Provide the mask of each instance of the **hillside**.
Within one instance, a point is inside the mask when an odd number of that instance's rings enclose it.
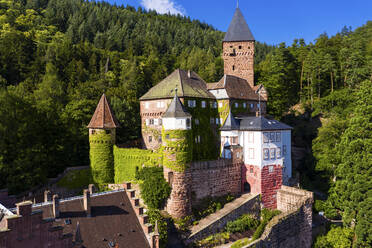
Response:
[[[160,15],[128,6],[113,6],[107,3],[78,0],[0,0],[0,188],[8,187],[13,194],[45,182],[48,177],[54,176],[68,166],[89,164],[87,126],[101,93],[105,92],[122,127],[117,133],[118,141],[122,143],[138,138],[140,134],[140,126],[138,98],[150,88],[178,67],[195,71],[208,82],[219,80],[223,73],[223,62],[220,56],[223,33],[204,23],[181,16]],[[315,202],[316,211],[325,211],[327,217],[343,219],[344,227],[340,230],[336,229],[317,241],[316,247],[337,247],[337,237],[342,237],[343,242],[358,247],[370,247],[372,240],[371,234],[372,204],[372,163],[372,108],[372,21],[353,31],[347,28],[332,37],[322,33],[314,43],[307,44],[301,39],[296,40],[290,45],[283,44],[273,47],[257,42],[255,74],[256,83],[262,83],[269,92],[268,110],[269,114],[293,126],[295,145],[305,147],[307,152],[299,171],[302,187],[320,192],[329,198]],[[321,128],[314,127],[314,118],[322,118]],[[300,113],[291,107],[296,105],[305,110]]]

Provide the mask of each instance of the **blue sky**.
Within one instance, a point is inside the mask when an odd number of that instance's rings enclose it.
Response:
[[[341,0],[275,0],[257,1],[239,0],[239,6],[256,40],[270,44],[278,44],[283,41],[289,46],[295,38],[304,38],[307,43],[311,42],[321,34],[325,32],[330,35],[337,33],[345,26],[350,26],[354,29],[364,24],[369,20],[372,20],[372,0],[355,0],[351,1]],[[136,7],[140,6],[157,10],[159,13],[163,12],[180,13],[184,15],[189,16],[193,19],[198,19],[212,25],[219,30],[226,32],[236,7],[236,0],[108,0],[108,2],[115,3],[119,5],[126,4]]]

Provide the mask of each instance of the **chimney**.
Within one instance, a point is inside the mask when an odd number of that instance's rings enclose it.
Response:
[[[59,207],[60,199],[58,195],[56,194],[57,195],[53,195],[52,206],[53,204],[53,212],[54,218],[59,218],[60,216],[60,212]]]
[[[27,216],[31,215],[32,211],[32,201],[24,201],[16,204],[17,210],[17,215],[22,216]]]
[[[89,184],[88,188],[89,190],[90,195],[91,195],[95,192],[95,188],[94,184]]]
[[[48,202],[51,201],[51,192],[49,190],[45,190],[44,193],[44,202]]]
[[[85,189],[84,192],[84,209],[86,212],[87,217],[91,217],[91,211],[90,194],[89,190]]]

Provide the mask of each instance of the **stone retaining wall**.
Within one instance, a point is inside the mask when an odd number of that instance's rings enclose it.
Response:
[[[282,186],[277,195],[278,210],[284,211],[281,215],[276,216],[268,223],[262,236],[257,240],[244,247],[245,248],[253,247],[258,248],[293,248],[310,248],[312,243],[312,215],[313,193],[307,191],[286,186]]]
[[[235,207],[234,202],[225,205],[225,207],[218,212],[212,215],[216,215],[206,217],[213,219],[213,221],[202,227],[191,234],[187,240],[187,243],[191,243],[195,241],[200,240],[212,234],[222,231],[228,222],[236,220],[239,217],[244,214],[251,214],[257,218],[259,218],[260,210],[260,199],[259,195],[251,195],[241,203],[236,206]]]

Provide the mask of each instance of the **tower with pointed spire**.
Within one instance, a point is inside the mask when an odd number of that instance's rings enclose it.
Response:
[[[191,173],[188,169],[192,160],[192,144],[193,146],[191,128],[191,114],[187,112],[177,95],[177,90],[176,88],[174,97],[168,108],[162,117],[163,128],[162,135],[162,142],[164,174],[165,179],[170,185],[172,189],[170,197],[167,202],[166,210],[175,218],[183,218],[191,213],[191,184],[192,182]]]
[[[223,50],[224,70],[224,74],[231,75],[244,79],[248,82],[250,86],[254,87],[254,54],[255,40],[238,5],[237,7],[232,20],[223,41]]]
[[[113,113],[105,94],[103,94],[97,106],[93,116],[88,126],[89,130],[90,158],[91,171],[94,182],[99,186],[105,183],[109,183],[114,181],[114,166],[113,145],[115,144],[116,130],[119,126],[119,124]]]

